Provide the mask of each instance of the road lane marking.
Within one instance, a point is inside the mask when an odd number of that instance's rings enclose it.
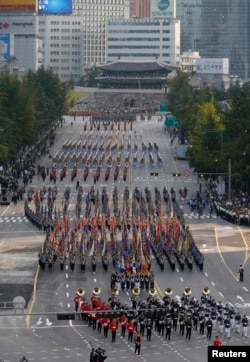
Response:
[[[215,236],[216,246],[221,259],[224,265],[228,271],[236,281],[238,280],[237,275],[235,275],[227,264],[224,258],[220,249],[219,241],[216,227],[214,230]]]

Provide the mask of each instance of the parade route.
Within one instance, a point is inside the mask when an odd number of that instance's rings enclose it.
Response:
[[[97,257],[96,271],[93,272],[90,255],[90,246],[88,246],[85,271],[81,271],[79,258],[72,273],[68,260],[62,272],[57,262],[49,272],[47,264],[45,270],[37,270],[39,251],[43,245],[46,233],[30,223],[24,213],[24,203],[30,186],[39,191],[44,187],[54,187],[53,183],[35,176],[32,183],[28,185],[23,201],[18,201],[17,205],[0,206],[0,302],[10,302],[16,297],[22,295],[27,302],[25,312],[32,312],[27,321],[27,317],[11,315],[7,317],[0,316],[0,326],[2,337],[0,344],[0,358],[7,362],[15,362],[25,355],[29,361],[55,361],[53,360],[88,362],[91,345],[105,349],[108,355],[108,361],[114,361],[118,358],[130,362],[136,360],[162,362],[169,359],[173,362],[202,362],[206,360],[207,347],[212,342],[198,332],[193,333],[189,342],[178,331],[173,333],[170,341],[153,330],[151,343],[143,339],[141,356],[134,355],[134,346],[118,333],[115,344],[111,342],[111,334],[107,339],[77,318],[72,321],[57,321],[57,312],[74,312],[74,297],[79,287],[84,288],[86,300],[90,300],[94,286],[101,289],[101,299],[107,302],[112,293],[110,286],[110,274],[114,271],[110,253],[107,273],[103,270],[100,248]],[[136,121],[133,125],[133,130],[121,130],[117,138],[119,146],[124,138],[125,148],[121,155],[121,164],[118,179],[114,181],[117,154],[112,155],[112,165],[109,180],[104,180],[108,162],[102,163],[99,181],[95,185],[93,179],[97,166],[90,167],[88,178],[84,182],[84,173],[85,165],[78,162],[77,177],[72,181],[70,176],[75,163],[67,161],[67,174],[63,181],[56,180],[57,192],[56,209],[60,211],[60,219],[63,226],[62,212],[65,189],[69,186],[71,191],[68,206],[68,214],[71,228],[76,217],[77,179],[82,187],[84,200],[92,186],[101,193],[105,186],[113,209],[112,196],[116,186],[118,194],[118,206],[122,209],[125,186],[129,187],[130,197],[136,187],[143,191],[148,187],[153,195],[156,187],[160,190],[174,188],[178,202],[195,242],[205,259],[204,270],[200,270],[195,264],[191,272],[186,265],[182,272],[178,264],[174,272],[166,260],[163,272],[152,255],[152,268],[154,272],[158,297],[163,298],[167,287],[173,290],[172,298],[180,299],[186,287],[191,289],[191,296],[200,300],[204,287],[208,287],[213,298],[234,307],[242,313],[250,315],[249,292],[249,229],[230,224],[213,213],[210,217],[207,206],[201,216],[190,210],[187,201],[195,196],[200,185],[192,171],[186,177],[184,173],[189,167],[187,161],[174,159],[176,141],[171,145],[171,140],[156,116],[150,121]],[[62,128],[58,128],[55,144],[49,155],[39,160],[40,164],[51,169],[54,164],[53,157],[62,151],[62,147],[65,142],[79,142],[84,123],[83,118],[78,116],[71,127],[72,117],[65,116],[65,122]],[[138,138],[138,159],[141,159],[141,145],[157,142],[163,163],[156,162],[156,152],[154,164],[149,159],[149,151],[145,150],[145,163],[132,162],[134,153],[135,131]],[[238,345],[249,344],[249,338],[244,338],[232,331],[230,340],[223,339],[224,345]],[[118,298],[124,303],[130,305],[133,294],[131,290],[119,292]],[[126,180],[122,179],[125,166],[129,142],[131,136],[130,161]],[[244,262],[246,271],[244,282],[240,283],[237,276],[239,265]],[[138,298],[144,300],[148,299],[148,291],[142,290]],[[179,189],[188,189],[186,199],[180,198]],[[65,160],[57,165],[57,174],[64,165]],[[165,226],[167,219],[164,203],[163,220]],[[81,208],[81,217],[84,217],[85,206]],[[89,138],[95,140],[94,130],[92,136],[88,133]],[[110,156],[110,151],[106,151],[105,159]],[[176,172],[181,173],[180,177],[173,176]],[[36,209],[33,200],[30,207]],[[202,192],[206,184],[202,181]],[[6,314],[5,310],[0,310],[0,314]]]

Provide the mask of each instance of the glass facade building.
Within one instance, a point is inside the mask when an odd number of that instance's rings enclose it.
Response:
[[[177,18],[181,20],[181,52],[187,51],[191,49],[199,52],[201,57],[212,58],[229,58],[229,71],[231,75],[236,75],[244,80],[250,79],[250,0],[176,0],[176,6]]]

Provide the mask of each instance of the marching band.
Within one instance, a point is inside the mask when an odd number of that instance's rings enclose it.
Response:
[[[168,340],[171,340],[172,336],[178,333],[183,336],[186,340],[190,340],[193,333],[206,334],[207,339],[211,340],[213,332],[226,338],[230,338],[232,332],[239,334],[246,338],[248,334],[248,319],[246,315],[242,315],[226,303],[218,302],[210,295],[210,290],[207,286],[203,289],[201,297],[197,299],[191,296],[192,292],[190,288],[185,288],[180,300],[171,297],[173,292],[171,288],[166,288],[163,299],[158,298],[156,288],[151,288],[146,300],[140,299],[141,288],[135,287],[131,290],[133,295],[130,304],[124,303],[118,298],[119,291],[115,286],[107,303],[103,302],[100,296],[101,292],[100,287],[94,288],[89,303],[84,299],[85,289],[79,288],[74,299],[77,313],[87,325],[101,333],[103,329],[104,338],[108,338],[108,332],[110,329],[112,336],[112,342],[115,342],[117,333],[120,326],[120,333],[121,337],[125,338],[127,332],[127,338],[129,342],[133,342],[135,333],[139,333],[142,338],[146,335],[147,341],[151,341],[152,334],[163,336]]]

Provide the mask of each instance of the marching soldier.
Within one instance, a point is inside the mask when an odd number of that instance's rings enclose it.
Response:
[[[197,331],[198,325],[199,314],[197,310],[195,310],[192,317],[193,319],[193,327],[194,331]]]
[[[140,332],[141,335],[144,336],[145,328],[145,321],[146,323],[145,318],[143,314],[139,316]]]
[[[80,260],[81,267],[81,271],[84,271],[85,269],[85,257],[83,253],[81,256],[81,262]]]
[[[186,323],[186,339],[190,339],[189,340],[191,339],[192,326],[192,322],[191,318],[187,318]]]
[[[59,259],[60,269],[62,272],[64,269],[64,263],[65,259],[64,261],[64,256],[65,255],[61,254]]]
[[[146,324],[147,336],[147,341],[151,341],[152,331],[152,326],[153,328],[152,324],[152,320],[150,319],[148,319]]]
[[[134,354],[135,352],[135,355],[137,351],[139,356],[140,355],[140,351],[142,340],[142,338],[140,334],[138,332],[134,338],[135,348]]]
[[[184,315],[181,315],[179,319],[180,330],[180,334],[183,335],[184,335],[185,325],[185,319]]]
[[[172,325],[171,321],[168,317],[165,324],[166,334],[166,339],[169,340],[171,339],[171,335]]]
[[[129,321],[127,325],[128,333],[128,341],[131,342],[133,341],[133,336],[135,329],[134,323],[133,321]]]
[[[238,312],[236,316],[235,315],[236,329],[236,333],[239,334],[240,334],[241,326],[241,316],[239,312]]]
[[[248,324],[248,319],[246,315],[244,315],[242,319],[242,337],[243,335],[246,339],[247,338]]]
[[[223,334],[224,326],[224,319],[222,313],[218,316],[217,320],[218,324],[218,332],[221,334]]]
[[[243,282],[244,278],[244,269],[242,265],[240,265],[239,272],[238,271],[239,275],[239,281],[242,282]]]
[[[121,336],[124,337],[125,337],[126,330],[128,322],[128,319],[124,314],[120,319],[119,321],[121,325]]]
[[[225,337],[229,339],[230,338],[231,326],[229,317],[227,317],[224,321],[225,333]]]
[[[209,318],[206,323],[207,331],[207,339],[211,339],[212,333],[213,324],[211,318]]]
[[[118,329],[118,323],[116,319],[112,319],[114,320],[110,323],[110,327],[112,334],[112,342],[115,342],[116,338],[116,333]]]
[[[203,313],[202,313],[199,318],[200,332],[200,334],[204,335],[205,321],[205,317]]]
[[[174,312],[172,316],[173,324],[173,329],[176,333],[177,327],[178,315],[177,311],[175,312]]]
[[[102,319],[104,320],[102,321],[103,325],[104,337],[106,337],[107,339],[108,335],[109,327],[110,319],[106,317]]]
[[[96,270],[96,258],[94,255],[92,258],[92,270],[94,274]]]
[[[75,256],[76,255],[72,254],[70,256],[70,266],[72,273],[74,272],[75,264]]]
[[[53,260],[53,256],[50,254],[48,258],[48,268],[50,272],[52,270]]]

